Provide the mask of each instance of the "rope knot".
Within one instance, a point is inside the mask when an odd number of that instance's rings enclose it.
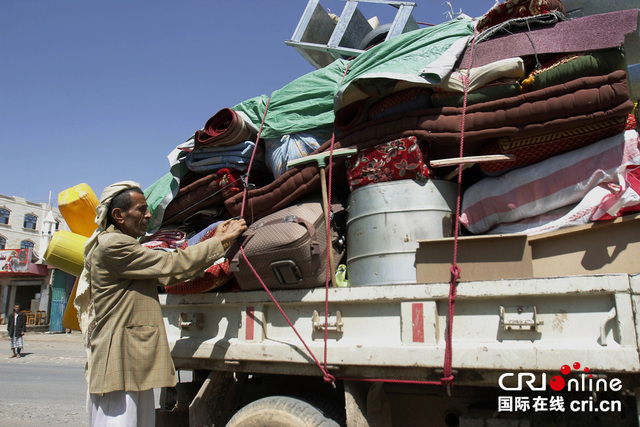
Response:
[[[336,388],[336,384],[335,383],[336,379],[334,376],[327,372],[325,372],[323,377],[323,381],[326,383],[331,383],[333,388],[335,389]]]
[[[239,178],[244,188],[255,187],[255,184],[249,182],[249,174],[247,173],[245,173]]]
[[[441,377],[441,382],[442,386],[446,387],[447,394],[450,398],[452,396],[451,391],[454,385],[454,379],[453,375],[449,375],[442,378]]]
[[[458,265],[456,264],[455,264],[450,267],[451,276],[452,280],[454,283],[458,281],[460,277],[460,269]]]
[[[454,380],[454,376],[451,374],[447,375],[449,376],[445,376],[440,379],[442,380],[440,380],[443,385],[451,385],[452,387]]]

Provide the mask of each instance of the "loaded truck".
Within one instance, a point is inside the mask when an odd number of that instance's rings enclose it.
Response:
[[[263,289],[258,276],[253,291],[217,291],[180,295],[165,293],[159,296],[179,384],[160,393],[159,425],[272,426],[543,426],[639,425],[640,385],[640,215],[628,208],[624,214],[540,233],[465,233],[460,221],[458,177],[462,181],[482,159],[480,155],[464,173],[465,160],[459,160],[450,177],[416,185],[430,194],[448,194],[444,209],[432,204],[416,212],[402,203],[416,202],[411,190],[388,187],[370,195],[373,202],[356,198],[364,192],[353,191],[346,199],[346,254],[338,275],[346,265],[347,279],[331,279],[325,287]],[[362,43],[342,46],[316,40],[312,43],[304,33],[319,5],[311,0],[294,36],[289,43],[320,67],[326,66],[321,55],[357,55]],[[584,2],[564,0],[565,14],[574,19],[640,7],[639,2]],[[629,99],[634,99],[633,65],[628,66]],[[392,26],[367,37],[367,43],[394,31]],[[380,207],[363,213],[357,210],[369,202]],[[432,229],[421,236],[415,227]],[[632,55],[627,47],[627,62],[632,65]],[[436,211],[436,221],[425,220]],[[358,146],[344,142],[342,148]]]

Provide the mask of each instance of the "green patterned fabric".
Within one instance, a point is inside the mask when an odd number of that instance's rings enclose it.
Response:
[[[616,70],[626,70],[627,66],[624,51],[620,48],[614,48],[585,53],[581,55],[573,55],[565,56],[538,70],[533,71],[523,82],[523,88],[527,91],[532,91],[551,86],[567,82],[578,78],[608,74]]]

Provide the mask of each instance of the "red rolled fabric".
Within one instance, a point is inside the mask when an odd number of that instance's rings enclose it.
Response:
[[[195,136],[196,144],[196,148],[200,146],[227,146],[237,144],[249,140],[255,139],[255,134],[249,129],[244,121],[237,112],[228,108],[224,108],[218,112],[207,121],[203,130],[196,131]]]

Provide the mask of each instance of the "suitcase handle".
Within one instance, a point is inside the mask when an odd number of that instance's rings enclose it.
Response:
[[[271,263],[270,266],[274,275],[280,284],[285,285],[295,285],[303,281],[303,277],[301,272],[296,262],[292,260],[282,260]]]

